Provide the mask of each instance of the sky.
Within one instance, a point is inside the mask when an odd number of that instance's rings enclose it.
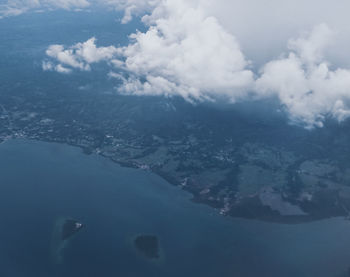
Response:
[[[162,95],[166,97],[179,96],[191,102],[195,102],[224,100],[230,103],[271,98],[277,98],[292,123],[298,124],[310,129],[323,127],[326,118],[332,118],[340,122],[350,117],[350,60],[348,55],[350,40],[350,24],[347,13],[350,8],[350,1],[311,0],[307,1],[295,0],[259,0],[88,0],[10,0],[0,2],[0,18],[5,21],[8,16],[19,16],[24,13],[60,9],[73,11],[92,10],[97,7],[124,12],[124,17],[120,20],[120,24],[128,24],[135,17],[140,18],[145,26],[145,31],[130,34],[128,46],[99,45],[98,36],[70,45],[47,45],[46,58],[43,62],[43,70],[55,71],[59,74],[69,74],[76,70],[89,72],[94,70],[94,64],[104,62],[109,68],[109,77],[120,79],[122,85],[117,88],[118,93],[140,95]]]

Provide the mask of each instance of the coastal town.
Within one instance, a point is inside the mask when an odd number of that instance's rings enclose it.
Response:
[[[309,131],[297,126],[280,123],[283,119],[276,117],[264,118],[252,117],[248,122],[239,111],[222,111],[202,106],[194,107],[190,104],[176,99],[143,98],[113,95],[101,95],[95,98],[93,94],[79,92],[63,95],[39,93],[31,93],[0,96],[0,140],[5,141],[9,139],[27,139],[68,144],[79,147],[87,154],[98,154],[122,165],[151,171],[163,177],[170,183],[180,187],[193,195],[193,201],[209,205],[223,215],[278,222],[295,223],[315,220],[336,216],[348,216],[350,208],[350,171],[346,164],[346,154],[349,150],[344,142],[350,137],[345,128],[339,127],[341,135],[334,141],[328,141],[324,130]],[[222,125],[212,123],[208,117],[214,117],[216,121],[224,113],[229,120],[221,121]],[[333,155],[328,151],[338,151],[342,149],[342,155]],[[335,144],[329,149],[329,143]]]

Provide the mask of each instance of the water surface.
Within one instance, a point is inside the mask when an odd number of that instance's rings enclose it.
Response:
[[[104,158],[94,155],[87,156],[79,149],[71,146],[22,140],[11,140],[0,145],[0,214],[1,218],[0,239],[0,276],[29,277],[124,276],[162,277],[173,276],[218,276],[222,277],[243,276],[318,276],[336,276],[350,266],[350,222],[343,219],[333,219],[298,225],[282,225],[222,217],[209,207],[192,203],[189,194],[169,184],[158,176],[146,171],[120,167]],[[87,226],[77,234],[64,251],[64,264],[54,265],[50,259],[50,242],[53,224],[61,216],[73,217],[83,222]],[[138,234],[149,234],[158,236],[161,245],[163,258],[157,262],[150,261],[139,255],[132,246],[132,241]]]

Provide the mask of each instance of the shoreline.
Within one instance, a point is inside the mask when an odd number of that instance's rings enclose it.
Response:
[[[327,219],[348,216],[345,214],[339,214],[332,216],[313,215],[293,216],[284,216],[275,211],[271,210],[268,206],[258,205],[255,203],[251,206],[248,204],[237,209],[231,209],[226,213],[221,213],[219,207],[209,200],[201,198],[199,194],[183,185],[170,175],[160,170],[149,168],[151,167],[144,168],[133,162],[124,160],[119,160],[104,154],[98,151],[77,144],[52,140],[42,140],[42,139],[21,136],[17,137],[9,137],[4,140],[0,141],[0,145],[8,141],[13,140],[26,140],[34,142],[55,143],[78,148],[86,155],[91,155],[93,154],[104,158],[122,167],[148,171],[158,176],[171,185],[177,187],[191,196],[189,200],[193,203],[207,206],[214,210],[218,216],[221,216],[231,218],[242,219],[270,223],[292,225],[308,223],[325,220]],[[248,201],[252,201],[256,200],[256,196],[252,198],[248,198]]]

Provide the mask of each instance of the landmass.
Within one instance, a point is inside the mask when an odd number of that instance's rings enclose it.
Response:
[[[159,242],[157,237],[152,235],[141,235],[137,237],[136,237],[134,241],[134,244],[137,250],[148,259],[157,259],[160,257],[159,250]]]
[[[57,218],[54,224],[51,241],[50,249],[51,259],[54,264],[62,264],[64,260],[64,251],[67,247],[73,235],[83,228],[83,224],[73,219],[64,217]]]
[[[65,240],[70,238],[82,228],[83,228],[83,224],[75,220],[71,219],[66,219],[64,222],[62,229],[62,239]]]
[[[216,108],[204,105],[193,105],[177,98],[169,99],[153,97],[140,97],[98,93],[93,87],[89,90],[83,90],[74,86],[72,82],[58,84],[63,89],[59,93],[37,89],[28,91],[27,87],[34,86],[36,81],[32,80],[33,84],[23,83],[13,93],[3,82],[0,97],[0,141],[18,138],[63,143],[79,147],[87,154],[98,154],[122,165],[151,171],[161,176],[169,182],[192,194],[195,202],[207,204],[217,210],[221,215],[285,223],[298,223],[340,216],[348,218],[350,209],[350,121],[341,123],[326,121],[325,127],[311,130],[289,124],[288,121],[273,103],[269,106],[275,112],[260,110],[264,105],[247,107],[242,104],[232,105],[233,108]],[[57,84],[46,85],[54,91]]]

